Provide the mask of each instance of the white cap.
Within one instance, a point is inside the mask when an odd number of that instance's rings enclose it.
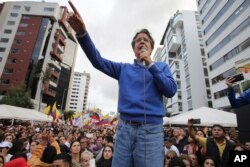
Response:
[[[12,143],[7,141],[2,142],[0,144],[0,148],[7,148],[5,147],[11,148],[12,147]]]

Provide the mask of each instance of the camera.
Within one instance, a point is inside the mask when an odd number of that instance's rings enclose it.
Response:
[[[201,120],[199,119],[190,119],[189,121],[193,124],[200,124],[201,122]]]
[[[244,75],[241,73],[234,75],[231,77],[235,79],[232,81],[232,83],[237,82],[243,80],[244,80]]]

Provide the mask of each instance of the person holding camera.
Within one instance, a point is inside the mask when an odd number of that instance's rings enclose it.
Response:
[[[236,108],[244,106],[250,104],[250,88],[249,88],[245,91],[237,98],[236,97],[235,92],[233,86],[234,83],[236,79],[235,77],[228,77],[225,82],[228,87],[228,95],[227,93],[228,97],[228,98],[232,108]]]

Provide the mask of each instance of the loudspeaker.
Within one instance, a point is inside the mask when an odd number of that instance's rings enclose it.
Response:
[[[237,123],[239,132],[239,138],[241,143],[243,143],[247,141],[250,141],[250,104],[239,108],[235,108],[234,110],[236,114],[237,119]]]

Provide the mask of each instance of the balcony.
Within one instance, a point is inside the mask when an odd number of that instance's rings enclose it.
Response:
[[[177,38],[174,34],[169,42],[168,41],[168,46],[169,52],[176,52],[181,45],[177,40]]]
[[[49,74],[53,75],[54,77],[59,78],[60,73],[58,71],[54,70],[53,69],[52,67],[49,71]]]
[[[52,60],[49,64],[50,64],[50,66],[57,68],[59,70],[61,70],[61,67],[59,63],[57,62]]]
[[[181,27],[183,23],[182,13],[181,15],[180,13],[176,15],[173,20],[173,26],[174,28]]]
[[[60,54],[59,54],[54,50],[50,52],[50,55],[57,60],[57,61],[62,62],[62,58]]]
[[[50,88],[52,87],[49,85],[49,81],[45,83],[43,91],[43,94],[48,96],[55,97],[56,97],[56,91]]]

